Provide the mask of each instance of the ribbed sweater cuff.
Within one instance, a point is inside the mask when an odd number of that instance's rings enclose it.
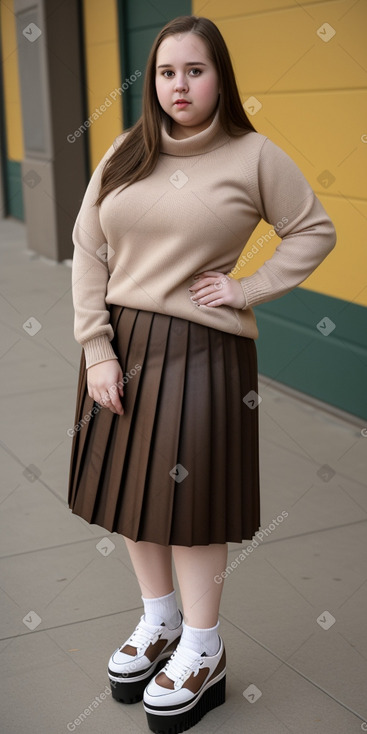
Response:
[[[112,359],[118,359],[112,347],[109,339],[107,335],[101,335],[103,336],[96,337],[86,342],[82,345],[84,350],[87,369],[95,364]]]
[[[241,310],[248,308],[261,302],[269,296],[269,288],[268,284],[264,282],[263,278],[256,273],[250,276],[238,280],[241,284],[245,299],[245,306]]]

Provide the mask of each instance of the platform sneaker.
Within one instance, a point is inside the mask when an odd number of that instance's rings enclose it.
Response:
[[[143,615],[131,636],[111,655],[108,665],[108,673],[113,698],[125,703],[133,703],[142,700],[144,688],[156,672],[161,669],[178,644],[182,631],[182,613],[180,612],[180,624],[172,629],[164,621],[158,626],[146,623]]]
[[[223,641],[218,634],[220,646],[217,653],[211,657],[204,652],[201,654],[179,644],[164,667],[148,684],[144,691],[143,704],[146,713],[149,728],[154,732],[161,734],[178,734],[194,726],[209,711],[225,702],[226,666],[226,655]]]

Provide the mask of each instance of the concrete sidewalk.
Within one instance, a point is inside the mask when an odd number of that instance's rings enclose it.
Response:
[[[110,697],[106,668],[110,654],[132,632],[143,611],[140,593],[122,538],[71,514],[66,501],[71,440],[66,431],[73,426],[80,348],[74,340],[70,266],[50,262],[27,250],[24,225],[7,219],[0,224],[2,270],[1,299],[1,458],[2,462],[0,559],[1,577],[1,729],[4,734],[61,734],[72,730],[94,734],[140,733],[149,731],[142,704],[123,706]],[[202,734],[349,734],[367,731],[367,632],[366,628],[367,566],[367,504],[366,481],[367,425],[333,414],[314,402],[299,398],[264,378],[259,380],[260,404],[262,533],[253,544],[229,544],[228,573],[224,586],[219,628],[227,650],[227,702],[207,715],[192,731]],[[104,537],[115,545],[106,553]]]

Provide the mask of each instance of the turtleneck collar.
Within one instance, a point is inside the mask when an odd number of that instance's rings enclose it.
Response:
[[[224,130],[220,124],[219,119],[219,108],[217,108],[215,115],[210,125],[204,130],[187,138],[176,140],[169,135],[170,121],[166,118],[163,119],[161,130],[161,136],[160,151],[166,154],[176,156],[190,156],[203,154],[211,151],[225,144],[231,138]]]

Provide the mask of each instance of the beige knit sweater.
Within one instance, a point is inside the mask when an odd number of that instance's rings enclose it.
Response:
[[[257,339],[258,331],[253,306],[275,299],[289,292],[307,278],[332,250],[336,241],[334,226],[300,170],[288,155],[261,133],[252,132],[236,138],[228,136],[220,125],[217,112],[210,126],[194,136],[181,140],[171,139],[166,124],[162,124],[161,151],[156,168],[150,176],[119,193],[113,192],[106,197],[99,209],[94,204],[99,192],[101,174],[104,164],[127,133],[120,135],[109,148],[92,175],[73,229],[74,254],[72,272],[72,290],[75,313],[74,338],[84,347],[87,367],[112,358],[117,358],[110,342],[113,337],[107,304],[114,304],[176,316],[234,334]],[[251,234],[262,217],[282,239],[272,256],[252,275],[239,279],[243,289],[243,308],[198,306],[191,301],[189,288],[193,283],[193,276],[205,270],[214,270],[229,274],[234,267]]]

